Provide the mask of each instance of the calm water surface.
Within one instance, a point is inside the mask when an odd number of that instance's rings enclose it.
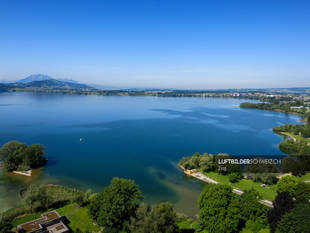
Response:
[[[281,154],[277,147],[282,138],[271,131],[273,127],[287,123],[294,124],[299,123],[300,117],[267,111],[239,109],[239,104],[245,100],[216,98],[170,98],[148,97],[117,97],[47,94],[17,93],[5,93],[0,95],[0,145],[12,140],[17,140],[28,144],[39,143],[44,144],[49,162],[42,172],[32,179],[0,173],[0,212],[19,204],[18,191],[31,183],[51,183],[67,185],[83,189],[102,190],[114,176],[134,179],[144,194],[146,201],[153,203],[164,201],[174,202],[176,210],[191,215],[196,213],[196,202],[203,185],[198,181],[186,178],[177,168],[176,164],[182,156],[190,155],[196,152],[239,154]]]

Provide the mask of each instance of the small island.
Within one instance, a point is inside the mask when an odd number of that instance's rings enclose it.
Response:
[[[43,156],[45,152],[43,146],[39,144],[35,144],[28,146],[24,143],[16,141],[12,141],[5,144],[0,150],[0,157],[3,168],[5,171],[14,173],[19,175],[30,176],[32,175],[32,170],[41,167],[45,165],[47,161]]]

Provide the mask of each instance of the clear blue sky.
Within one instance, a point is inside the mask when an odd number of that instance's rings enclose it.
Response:
[[[214,88],[277,87],[310,86],[310,1],[292,0],[247,0],[243,1],[235,0],[226,1],[222,0],[164,0],[88,1],[69,0],[37,1],[26,0],[22,1],[0,0],[0,79],[13,80],[19,79],[34,73],[43,73],[58,78],[71,78],[81,82],[126,87]]]

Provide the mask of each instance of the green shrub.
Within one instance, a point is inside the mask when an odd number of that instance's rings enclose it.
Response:
[[[268,185],[276,184],[278,181],[277,177],[273,175],[266,175],[268,176],[263,176],[262,181],[264,183]]]
[[[241,181],[242,176],[238,173],[232,173],[228,175],[229,179],[229,180],[231,183],[235,183],[239,181],[240,179]]]
[[[283,192],[287,192],[294,196],[297,189],[298,180],[297,179],[295,176],[285,176],[280,179],[277,184],[277,192],[279,193]]]

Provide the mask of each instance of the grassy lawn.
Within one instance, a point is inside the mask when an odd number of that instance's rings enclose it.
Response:
[[[70,204],[56,210],[60,215],[65,216],[69,219],[70,223],[69,225],[72,229],[74,232],[76,229],[80,229],[83,233],[87,230],[90,232],[98,232],[100,231],[100,227],[94,224],[89,215],[88,216],[88,211],[86,207],[79,207],[78,205],[74,204]]]
[[[70,223],[69,225],[72,230],[74,231],[79,228],[82,232],[90,231],[88,232],[98,232],[100,231],[100,227],[94,224],[90,217],[89,218],[87,207],[80,207],[76,204],[69,204],[56,210],[61,216],[65,216],[69,219]],[[15,227],[20,224],[39,218],[40,218],[41,213],[33,213],[35,214],[30,214],[24,215],[13,220],[12,225]],[[52,209],[48,211],[52,211],[54,209]]]
[[[180,229],[191,229],[191,228],[193,221],[191,220],[184,220],[186,221],[179,222],[178,225]]]
[[[16,227],[20,224],[28,222],[38,218],[40,218],[41,213],[35,213],[33,214],[28,214],[15,218],[12,223],[13,226]]]
[[[261,194],[263,199],[273,201],[276,195],[276,186],[274,185],[269,185],[265,187],[260,186],[262,183],[252,181],[252,180],[243,179],[236,183],[233,183],[229,182],[229,180],[228,176],[221,175],[215,172],[209,172],[204,174],[222,184],[227,184],[234,188],[237,188],[243,191],[253,188],[259,192]]]
[[[301,181],[310,181],[310,173],[306,173],[304,176],[298,177],[297,178]]]
[[[252,188],[253,188],[259,192],[262,196],[263,199],[267,200],[272,201],[275,199],[276,195],[276,185],[269,185],[265,187],[261,187],[261,184],[263,183],[258,183],[251,180],[242,179],[242,180],[237,183],[231,185],[235,188],[239,188],[241,190],[248,190]]]
[[[199,229],[199,223],[194,221],[190,219],[184,221],[177,223],[177,224],[181,231],[182,230],[198,229]]]

